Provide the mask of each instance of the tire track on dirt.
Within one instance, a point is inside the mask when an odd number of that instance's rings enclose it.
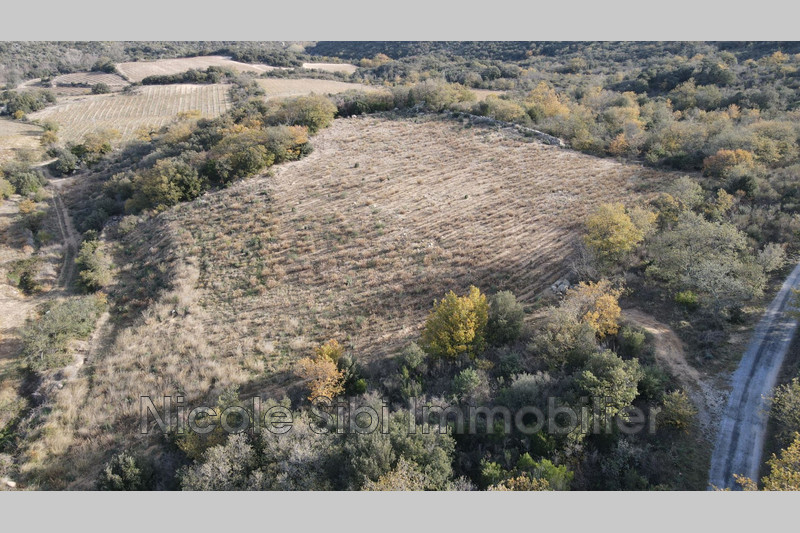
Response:
[[[736,486],[733,476],[737,474],[746,476],[753,480],[758,479],[768,418],[769,402],[767,398],[776,384],[777,376],[797,328],[797,320],[787,313],[792,304],[792,289],[800,287],[800,264],[798,264],[787,278],[756,328],[746,351],[732,379],[732,387],[712,458],[709,479],[710,487],[732,488]]]

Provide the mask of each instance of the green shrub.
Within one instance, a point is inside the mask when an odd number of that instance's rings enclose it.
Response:
[[[0,199],[6,199],[15,193],[15,188],[10,182],[3,178],[0,178]]]
[[[662,423],[676,429],[687,431],[697,414],[697,410],[684,390],[676,390],[665,395],[662,401],[662,411],[659,416]]]
[[[305,126],[312,135],[331,124],[337,112],[337,107],[330,99],[324,96],[314,94],[280,101],[274,103],[270,114],[271,122],[276,125],[299,126]]]
[[[791,443],[791,438],[795,433],[800,432],[800,379],[795,378],[790,382],[782,385],[776,388],[772,401],[771,413],[777,423],[779,436],[784,443]]]
[[[57,175],[68,175],[73,173],[77,168],[79,164],[78,156],[76,156],[70,151],[64,149],[58,148],[51,154],[58,159],[49,165],[52,172]]]
[[[111,89],[109,85],[101,82],[96,84],[91,87],[92,94],[106,94],[111,92]]]
[[[17,194],[24,195],[35,193],[48,182],[40,171],[20,166],[7,171],[6,179],[14,188]]]
[[[490,343],[496,345],[500,345],[507,344],[514,341],[519,337],[523,323],[524,317],[524,310],[522,304],[518,303],[513,293],[509,291],[501,291],[494,295],[489,300],[489,314],[487,326],[487,337]]]
[[[113,457],[105,466],[97,481],[97,490],[108,491],[137,491],[146,490],[152,488],[153,474],[152,469],[146,461],[138,459],[126,452],[121,452]]]
[[[40,290],[40,286],[36,281],[36,275],[38,274],[41,264],[41,259],[35,256],[14,262],[9,265],[8,278],[12,285],[16,286],[24,293],[28,295],[34,294]]]
[[[664,389],[669,380],[667,375],[660,367],[653,365],[642,366],[642,377],[638,385],[639,397],[647,401],[660,402],[664,394]]]
[[[453,391],[458,398],[463,400],[472,399],[478,399],[488,392],[488,383],[485,374],[472,368],[468,368],[463,370],[454,377],[452,386]]]
[[[352,389],[353,394],[359,395],[365,393],[367,389],[367,381],[363,378],[358,378],[354,383]]]
[[[513,351],[501,355],[499,362],[499,371],[502,376],[507,377],[521,373],[524,369],[521,358],[519,353]]]
[[[623,326],[618,334],[617,340],[619,344],[621,353],[628,357],[640,357],[646,342],[646,335],[641,329],[628,326]]]
[[[101,243],[96,240],[84,240],[75,261],[78,268],[78,276],[81,284],[87,291],[94,292],[100,290],[111,282],[111,259],[105,254],[101,248]]]
[[[700,305],[699,298],[696,293],[690,290],[679,292],[675,295],[675,302],[684,307],[688,310],[692,311],[697,309]]]
[[[401,359],[404,365],[410,370],[417,371],[417,372],[424,371],[427,355],[424,350],[422,350],[416,342],[410,342],[403,350],[401,354]]]
[[[20,335],[23,341],[22,358],[31,370],[38,371],[64,366],[69,360],[67,349],[69,341],[88,337],[93,330],[98,317],[106,307],[105,298],[92,295],[90,296],[76,297],[50,304],[37,319],[31,320],[23,327]]]

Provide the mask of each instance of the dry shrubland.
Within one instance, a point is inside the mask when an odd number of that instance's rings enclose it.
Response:
[[[32,429],[22,468],[31,482],[55,487],[89,488],[113,450],[149,448],[159,441],[137,435],[140,396],[185,395],[189,403],[213,401],[227,386],[238,385],[244,398],[251,394],[279,398],[300,385],[296,363],[320,343],[334,338],[368,370],[418,336],[433,301],[451,289],[462,294],[473,283],[487,293],[511,289],[525,305],[567,270],[568,260],[582,221],[597,204],[635,195],[635,186],[659,175],[653,171],[539,144],[505,131],[467,127],[451,121],[426,118],[396,120],[370,117],[338,120],[314,138],[314,151],[303,160],[275,167],[274,174],[246,180],[138,223],[122,240],[115,262],[120,268],[117,285],[110,290],[118,322],[89,358],[91,373],[83,373],[54,395],[45,425]]]

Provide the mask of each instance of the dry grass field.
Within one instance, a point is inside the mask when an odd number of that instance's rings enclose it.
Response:
[[[13,159],[20,150],[26,150],[41,151],[39,140],[42,133],[42,128],[34,125],[18,122],[3,118],[0,118],[0,164]]]
[[[342,72],[348,74],[354,73],[359,68],[355,65],[344,63],[303,63],[303,68],[323,71],[328,72]]]
[[[227,317],[214,323],[216,329],[231,324],[260,331],[256,338],[272,338],[280,350],[334,336],[345,342],[361,360],[388,355],[416,336],[433,301],[449,289],[465,291],[471,283],[487,291],[512,289],[523,302],[532,303],[535,295],[565,273],[577,229],[594,206],[624,197],[634,199],[633,185],[652,176],[653,171],[547,146],[488,129],[467,129],[453,122],[360,118],[340,120],[313,140],[315,150],[307,159],[278,168],[274,177],[254,179],[175,211],[177,223],[191,232],[200,257],[202,298]]]
[[[250,179],[170,210],[139,225],[121,244],[119,288],[110,290],[119,309],[155,296],[144,312],[118,328],[96,360],[90,355],[91,372],[59,391],[44,440],[36,440],[25,453],[24,468],[29,477],[52,487],[89,488],[110,453],[124,447],[162,449],[155,440],[137,440],[138,397],[183,393],[190,403],[217,396],[227,385],[240,385],[242,394],[280,397],[297,384],[293,364],[319,342],[336,337],[373,377],[387,357],[417,337],[433,301],[451,289],[462,294],[472,283],[488,293],[509,288],[526,304],[567,270],[573,242],[584,216],[598,203],[636,198],[636,186],[665,175],[655,171],[540,144],[509,132],[466,126],[449,120],[360,117],[339,120],[313,138],[314,151],[303,160],[275,168],[274,174]]]
[[[227,85],[200,85],[180,84],[138,87],[130,94],[93,95],[67,98],[63,99],[56,105],[30,115],[30,119],[51,120],[60,124],[59,137],[64,141],[80,141],[86,133],[106,129],[116,129],[121,133],[123,141],[132,139],[136,130],[143,126],[162,126],[172,121],[179,112],[198,111],[205,117],[215,117],[226,111],[230,107]]]
[[[238,62],[223,56],[199,56],[186,58],[164,59],[153,61],[128,62],[117,64],[117,69],[120,74],[132,82],[138,82],[149,76],[178,74],[191,69],[205,69],[212,66],[229,68],[239,72],[247,72],[262,73],[279,68],[261,64],[250,64]]]
[[[308,79],[304,78],[294,79],[268,78],[266,79],[258,79],[257,82],[267,93],[267,98],[279,98],[305,95],[310,93],[325,94],[335,94],[345,92],[349,90],[379,91],[384,89],[382,87],[372,86],[362,84],[318,79]]]

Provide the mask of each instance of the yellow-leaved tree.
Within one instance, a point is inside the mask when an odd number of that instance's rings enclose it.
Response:
[[[597,255],[602,260],[608,262],[618,262],[635,248],[645,237],[648,231],[651,231],[655,220],[655,215],[640,209],[636,210],[634,219],[622,203],[609,203],[600,205],[597,209],[586,221],[586,233],[583,240]]]
[[[576,316],[583,322],[592,327],[598,338],[602,339],[609,335],[615,335],[619,330],[618,321],[621,315],[621,310],[618,300],[623,290],[613,288],[608,280],[603,279],[597,282],[582,282],[575,288],[568,291],[566,300],[564,304],[567,308],[574,311]]]
[[[800,491],[800,433],[795,433],[793,442],[780,452],[780,456],[773,454],[771,458],[767,463],[770,469],[770,473],[762,478],[763,490],[768,491]],[[753,480],[744,476],[735,475],[736,482],[745,490],[758,490],[757,485]]]
[[[302,378],[307,381],[310,393],[308,399],[312,401],[319,397],[333,399],[344,391],[344,373],[336,366],[343,353],[343,348],[334,338],[315,348],[313,357],[306,357],[298,361],[298,371]]]
[[[452,290],[440,301],[434,303],[434,307],[428,316],[422,336],[423,348],[432,355],[449,359],[455,359],[464,354],[473,358],[484,350],[486,344],[485,337],[485,332],[488,319],[488,305],[486,297],[477,287],[471,286],[467,295],[459,297]]]

